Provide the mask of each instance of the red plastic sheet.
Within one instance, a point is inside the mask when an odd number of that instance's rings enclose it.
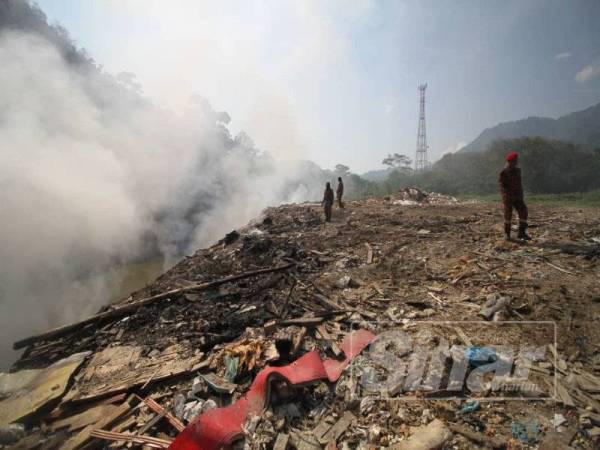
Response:
[[[338,380],[342,372],[350,363],[355,356],[376,339],[375,335],[366,330],[358,330],[346,335],[340,347],[344,351],[345,359],[341,360],[328,359],[323,361],[318,353],[314,351],[306,354],[294,362],[285,367],[268,367],[259,372],[246,395],[228,407],[212,409],[199,416],[186,427],[170,445],[169,450],[215,450],[226,448],[237,439],[243,437],[243,426],[250,417],[262,414],[269,402],[270,381],[274,379],[282,379],[293,385],[302,385],[326,379],[333,383]]]

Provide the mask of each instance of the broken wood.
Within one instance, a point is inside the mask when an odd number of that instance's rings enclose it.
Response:
[[[292,345],[292,347],[290,351],[291,355],[295,355],[299,350],[303,340],[306,335],[307,331],[306,327],[301,327],[298,333],[293,336]]]
[[[457,327],[453,327],[454,330],[458,336],[461,340],[466,346],[470,347],[474,346],[471,340],[462,329],[463,328]]]
[[[316,328],[319,334],[322,338],[323,339],[328,342],[329,345],[333,352],[336,356],[340,356],[342,353],[335,341],[329,334],[322,323],[316,327]]]
[[[175,289],[140,300],[119,307],[102,313],[97,314],[81,321],[53,329],[38,335],[28,337],[14,343],[12,347],[16,350],[30,345],[37,342],[59,337],[80,329],[90,324],[101,322],[111,319],[117,319],[135,311],[142,306],[145,306],[170,297],[192,291],[199,291],[208,290],[224,284],[259,275],[276,272],[288,269],[294,266],[294,262],[284,265],[271,268],[261,269],[227,277],[219,280],[187,286],[182,288]]]
[[[350,411],[346,411],[342,417],[325,432],[322,434],[323,428],[313,430],[313,433],[318,433],[322,436],[315,435],[320,443],[324,445],[332,441],[336,441],[346,430],[352,423],[356,421],[356,417]]]
[[[482,433],[476,432],[465,427],[455,424],[448,424],[447,427],[453,432],[461,435],[482,446],[500,450],[507,447],[508,442],[505,438],[492,437],[485,435]]]
[[[64,398],[63,402],[69,402],[88,401],[128,391],[136,387],[144,385],[151,377],[153,383],[196,371],[209,364],[208,360],[202,360],[203,354],[188,356],[179,344],[175,344],[154,357],[141,357],[141,346],[125,346],[109,347],[95,354],[84,369],[78,376],[77,382]]]
[[[54,431],[65,428],[68,431],[72,432],[77,431],[89,425],[97,423],[98,421],[114,412],[118,407],[114,405],[101,405],[90,408],[78,414],[73,415],[67,418],[55,421],[50,425],[50,429]]]
[[[279,433],[273,446],[273,450],[286,450],[288,446],[289,438],[289,434]]]
[[[288,310],[287,310],[295,287],[297,283],[297,279],[296,278],[292,278],[292,284],[289,291],[285,301],[283,305],[281,307],[279,311],[279,315],[283,320],[287,316]]]
[[[281,324],[287,326],[289,325],[314,326],[323,322],[324,321],[324,317],[299,317],[301,318],[289,319],[281,322]]]
[[[158,414],[164,413],[165,419],[176,429],[180,432],[185,429],[185,425],[178,419],[166,410],[152,398],[149,397],[144,399],[139,399],[142,401],[153,411]]]
[[[124,441],[147,446],[152,448],[167,449],[173,441],[149,436],[129,434],[130,433],[120,433],[102,430],[100,429],[95,429],[90,432],[90,436],[96,438],[111,441]]]
[[[568,270],[562,268],[546,260],[545,259],[545,263],[551,267],[557,270],[571,275],[575,275],[575,273]]]
[[[128,400],[111,413],[105,416],[95,423],[86,427],[76,435],[71,438],[63,445],[62,450],[75,450],[87,444],[92,438],[91,434],[94,429],[108,427],[116,422],[128,413],[130,412],[132,406],[130,402],[134,397],[130,397]]]
[[[162,412],[157,414],[150,420],[139,429],[136,434],[143,435],[153,427],[159,423],[164,417],[165,419],[165,413],[164,411]]]
[[[370,244],[369,243],[365,243],[365,246],[367,250],[367,256],[366,260],[367,264],[371,264],[373,261],[373,250]]]
[[[325,296],[321,294],[318,293],[314,295],[316,300],[323,305],[335,311],[340,311],[344,310],[340,305],[329,299]]]

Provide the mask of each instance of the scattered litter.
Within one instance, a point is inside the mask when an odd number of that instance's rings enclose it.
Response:
[[[0,426],[0,445],[9,445],[14,443],[18,441],[25,436],[25,427],[21,424],[10,424],[6,425]]]
[[[477,367],[483,365],[488,364],[497,360],[497,356],[496,351],[490,348],[486,347],[469,347],[465,349],[465,356],[471,366]]]
[[[540,442],[540,450],[548,450],[564,444],[584,450],[593,449],[600,431],[600,369],[595,322],[584,320],[600,300],[597,278],[600,220],[586,211],[536,207],[537,236],[527,245],[503,241],[501,217],[485,203],[459,203],[451,197],[409,189],[389,198],[349,202],[342,219],[329,227],[322,227],[322,212],[317,204],[289,205],[268,209],[262,219],[227,235],[223,240],[186,258],[147,287],[81,321],[18,341],[16,347],[27,349],[8,375],[0,375],[0,417],[12,409],[3,407],[15,395],[10,386],[28,381],[28,370],[46,370],[72,353],[92,352],[69,377],[68,385],[51,391],[52,400],[18,418],[27,426],[10,438],[20,447],[79,449],[88,446],[136,447],[177,449],[184,440],[194,450],[215,447],[236,437],[244,438],[234,449],[321,449],[428,448],[429,444],[460,450],[481,447],[520,449]],[[559,323],[558,348],[547,344],[548,358],[532,359],[527,386],[517,385],[507,396],[524,397],[543,391],[553,394],[556,380],[556,403],[536,402],[534,416],[530,402],[487,402],[485,398],[506,394],[495,389],[489,372],[483,378],[485,389],[477,393],[472,383],[448,392],[427,378],[415,394],[402,372],[417,355],[447,344],[466,370],[465,378],[485,372],[483,365],[506,359],[501,346],[535,342],[531,327],[504,335],[495,328],[497,321],[545,321]],[[381,401],[377,395],[366,395],[365,380],[383,375],[381,366],[367,372],[372,357],[399,370],[384,394],[403,401]],[[368,352],[356,353],[378,335],[383,336],[393,327],[405,334],[395,336],[393,344],[383,339],[375,341]],[[342,338],[358,328],[365,330],[352,345]],[[528,429],[522,418],[536,417],[539,428]],[[430,375],[437,373],[429,361],[422,363]],[[397,359],[384,359],[392,347]],[[446,440],[448,430],[456,435]]]
[[[425,426],[417,428],[414,431],[407,441],[400,442],[392,447],[395,450],[434,450],[442,448],[452,437],[452,433],[441,420],[435,419]]]
[[[525,422],[516,421],[511,424],[511,428],[512,436],[522,442],[528,444],[533,444],[539,441],[542,435],[541,426],[537,420],[533,419]]]
[[[466,414],[477,411],[479,410],[481,406],[479,402],[477,401],[469,401],[464,404],[458,412],[460,415]]]
[[[17,372],[0,374],[0,391],[5,398],[0,401],[0,426],[4,427],[35,412],[50,402],[62,396],[73,374],[89,354],[88,352],[74,354],[51,365],[44,369],[36,369]]]
[[[510,300],[507,296],[502,296],[492,295],[486,302],[481,310],[479,314],[488,320],[492,319],[493,315],[503,309],[510,304]]]
[[[561,426],[567,422],[567,419],[561,414],[555,413],[553,423],[554,427],[557,428]]]
[[[210,373],[200,375],[211,389],[218,393],[225,394],[231,394],[236,390],[236,385],[224,379],[219,377],[215,374]]]

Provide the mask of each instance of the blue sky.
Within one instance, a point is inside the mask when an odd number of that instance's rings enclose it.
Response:
[[[216,109],[230,112],[233,130],[245,129],[260,147],[277,155],[312,159],[326,168],[343,162],[357,172],[381,167],[380,162],[387,153],[398,152],[414,157],[418,112],[418,83],[427,81],[427,130],[432,160],[473,140],[485,127],[534,115],[556,117],[600,102],[600,2],[595,0],[437,1],[308,0],[295,2],[254,0],[245,2],[182,0],[175,2],[151,0],[38,0],[52,22],[60,22],[89,54],[111,73],[134,72],[147,95],[160,104],[178,111],[184,109],[191,95],[198,94],[208,98]]]

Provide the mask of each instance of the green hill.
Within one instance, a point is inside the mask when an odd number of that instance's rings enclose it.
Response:
[[[486,151],[494,141],[501,139],[510,139],[526,137],[541,137],[545,139],[569,142],[579,145],[585,150],[589,150],[600,147],[600,103],[587,109],[569,114],[556,119],[540,117],[530,117],[526,119],[510,122],[506,122],[485,130],[473,141],[461,149],[458,153],[474,153]]]

